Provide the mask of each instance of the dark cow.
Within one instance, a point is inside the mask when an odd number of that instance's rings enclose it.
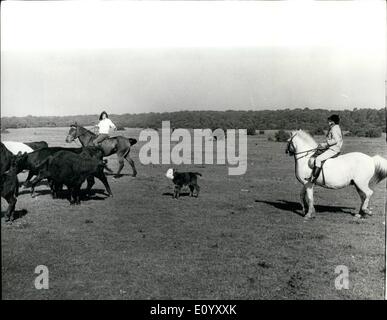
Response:
[[[46,158],[42,163],[38,165],[39,175],[30,184],[36,184],[43,179],[46,178],[50,179],[55,191],[57,187],[63,184],[65,185],[69,191],[69,199],[71,204],[80,204],[80,189],[83,182],[90,176],[95,176],[102,180],[106,179],[103,171],[106,165],[107,160],[103,160],[83,154],[83,155],[74,153],[69,151],[60,151]]]
[[[102,150],[98,147],[71,148],[55,147],[50,147],[37,150],[28,154],[26,159],[19,169],[20,171],[25,170],[29,170],[28,176],[24,184],[25,187],[27,187],[31,184],[29,182],[34,175],[38,175],[39,171],[38,166],[45,160],[49,157],[61,151],[73,152],[73,153],[82,155],[83,156],[93,157],[97,159],[102,160],[103,156]],[[110,188],[105,175],[102,176],[98,177],[104,185],[106,190],[109,195],[113,195]],[[92,186],[96,183],[93,176],[89,176],[87,179],[87,194],[90,194]],[[34,196],[35,195],[34,190],[36,184],[31,185],[31,195]],[[106,169],[111,171],[107,166]],[[56,192],[52,195],[55,196]]]
[[[8,170],[1,173],[0,178],[0,182],[1,196],[8,202],[8,207],[6,213],[6,221],[14,221],[14,213],[17,200],[18,192],[19,188],[19,184],[17,176],[18,164],[19,161],[23,161],[27,154],[18,154],[17,156],[13,156],[10,162]]]
[[[5,146],[1,141],[0,143],[0,175],[1,175],[5,172],[10,169],[12,160],[13,160],[14,156]]]
[[[34,150],[42,149],[43,148],[47,148],[48,146],[47,142],[43,141],[38,141],[40,142],[25,142],[23,143],[27,145]]]

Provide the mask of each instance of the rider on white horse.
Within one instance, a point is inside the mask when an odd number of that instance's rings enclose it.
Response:
[[[329,130],[326,136],[326,142],[321,143],[317,147],[318,150],[325,150],[323,153],[316,157],[314,167],[312,172],[312,176],[310,178],[306,179],[312,183],[314,183],[318,177],[321,171],[322,166],[322,162],[339,154],[341,150],[343,143],[343,138],[341,129],[339,125],[340,119],[338,115],[334,114],[328,117]]]

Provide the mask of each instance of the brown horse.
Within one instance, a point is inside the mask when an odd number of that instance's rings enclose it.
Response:
[[[117,172],[113,177],[120,177],[120,173],[124,166],[124,159],[128,161],[132,168],[133,172],[132,176],[135,177],[137,173],[134,163],[134,161],[130,158],[129,154],[131,146],[137,143],[137,140],[132,138],[128,138],[121,136],[118,136],[105,139],[99,146],[103,150],[104,156],[109,156],[116,153],[118,157],[119,167]],[[96,138],[96,134],[79,125],[75,124],[71,125],[68,134],[66,138],[66,142],[69,143],[73,141],[78,138],[83,147],[90,146],[94,146],[93,140]]]

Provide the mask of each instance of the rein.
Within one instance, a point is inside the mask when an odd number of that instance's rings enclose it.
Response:
[[[296,152],[292,152],[294,157],[296,161],[305,157],[309,155],[307,154],[312,151],[316,151],[318,148],[316,147],[316,148],[309,149],[304,151]],[[295,151],[294,143],[293,145],[293,139],[297,134],[296,132],[291,138],[288,143],[288,150],[290,145],[291,145]],[[297,158],[296,156],[304,153],[306,154],[302,156]]]
[[[88,130],[86,130],[82,133],[78,133],[80,132],[78,125],[76,128],[76,132],[74,136],[73,137],[73,141],[77,144],[76,138],[77,139],[79,139],[79,137],[83,136],[88,133]],[[93,139],[93,136],[90,136],[90,141],[94,140]],[[82,142],[81,145],[83,146]]]
[[[307,154],[312,151],[316,151],[318,149],[316,148],[312,148],[314,149],[305,150],[307,151],[298,152],[293,154],[296,161],[305,157],[309,155]],[[305,155],[300,157],[296,158],[296,155],[303,154],[301,153],[306,153]]]

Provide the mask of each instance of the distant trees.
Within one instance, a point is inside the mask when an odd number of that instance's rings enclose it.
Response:
[[[373,137],[386,130],[385,115],[385,109],[359,109],[339,111],[331,111],[324,109],[299,109],[247,111],[228,110],[224,111],[185,111],[175,112],[128,114],[117,115],[111,114],[109,116],[113,122],[123,127],[136,128],[161,128],[161,122],[168,119],[171,123],[171,127],[180,128],[199,128],[247,129],[249,134],[256,134],[256,128],[260,128],[259,134],[265,130],[292,130],[300,128],[309,132],[314,135],[323,135],[327,127],[327,117],[332,113],[340,114],[342,131],[349,131],[354,135]],[[76,115],[78,116],[50,117],[37,117],[33,116],[23,117],[5,117],[1,119],[2,128],[46,127],[50,126],[65,127],[77,121],[78,124],[85,126],[95,125],[98,119],[98,115]]]
[[[382,130],[379,128],[357,128],[352,131],[350,131],[345,135],[348,136],[354,136],[363,137],[376,138],[381,137],[382,133]]]
[[[310,131],[310,134],[314,136],[315,135],[325,135],[325,132],[323,128],[319,127],[317,127],[317,128]]]

